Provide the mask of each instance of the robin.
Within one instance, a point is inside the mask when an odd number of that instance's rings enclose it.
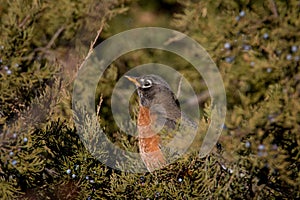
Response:
[[[168,131],[176,129],[183,114],[181,111],[179,101],[167,82],[159,76],[151,74],[152,75],[144,75],[139,77],[125,76],[129,81],[133,82],[136,86],[139,99],[139,108],[137,120],[137,124],[139,143],[139,149],[141,157],[149,172],[151,172],[162,167],[162,166],[166,165],[166,159],[160,147],[161,139],[157,133],[162,129]],[[185,121],[188,121],[190,125],[194,128],[198,126],[184,115]]]

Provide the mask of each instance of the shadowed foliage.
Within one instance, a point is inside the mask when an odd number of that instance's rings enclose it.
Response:
[[[219,0],[199,1],[188,0],[181,4],[174,0],[146,1],[115,0],[109,1],[75,1],[71,0],[53,1],[10,1],[2,0],[0,7],[0,151],[0,199],[283,199],[300,199],[300,69],[300,5],[298,0],[281,1]],[[99,132],[98,122],[104,126],[109,139],[124,150],[137,151],[137,138],[127,134],[118,129],[111,114],[110,97],[116,82],[126,72],[136,66],[151,62],[157,62],[171,66],[183,75],[194,88],[198,98],[189,101],[189,106],[200,106],[201,116],[199,134],[191,147],[191,151],[172,164],[160,170],[149,173],[134,174],[111,169],[96,159],[94,155],[101,156],[109,162],[115,162],[111,157],[91,134]],[[95,101],[99,112],[97,117],[85,116],[75,113],[75,120],[86,120],[90,129],[75,130],[71,106],[72,86],[79,67],[86,57],[90,48],[116,33],[124,30],[142,26],[161,26],[171,28],[185,33],[204,47],[217,65],[222,76],[227,96],[227,116],[221,137],[213,152],[204,158],[198,158],[199,142],[204,136],[210,121],[210,100],[205,82],[192,66],[180,57],[168,52],[151,49],[132,52],[122,56],[112,63],[99,81],[95,97]],[[136,96],[132,95],[130,111],[134,120],[136,112]],[[96,146],[89,151],[84,147],[87,139]],[[77,131],[83,131],[85,138],[80,138]]]

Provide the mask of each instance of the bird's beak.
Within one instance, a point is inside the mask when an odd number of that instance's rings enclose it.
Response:
[[[129,76],[125,75],[126,78],[130,81],[134,83],[137,87],[141,87],[141,85],[138,81],[136,77]]]

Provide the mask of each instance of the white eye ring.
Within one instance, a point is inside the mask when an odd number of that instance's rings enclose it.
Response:
[[[152,81],[150,80],[146,80],[142,86],[142,88],[148,88],[152,86]]]

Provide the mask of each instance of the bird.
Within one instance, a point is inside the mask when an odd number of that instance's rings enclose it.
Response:
[[[180,121],[182,119],[195,129],[198,126],[182,112],[181,113],[180,104],[176,96],[167,82],[160,76],[153,74],[147,74],[138,77],[132,76],[124,76],[130,81],[135,84],[139,101],[139,106],[137,119],[138,141],[140,155],[148,171],[151,172],[167,165],[167,161],[161,148],[161,138],[158,132],[165,130],[166,133],[177,129]]]

